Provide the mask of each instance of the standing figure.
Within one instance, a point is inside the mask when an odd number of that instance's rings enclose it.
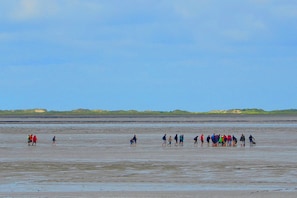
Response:
[[[178,144],[178,134],[176,134],[174,138],[175,142],[176,147]]]
[[[200,136],[201,146],[203,146],[204,140],[204,136],[203,134]]]
[[[169,135],[168,144],[170,147],[172,142],[172,137],[170,136]]]
[[[245,137],[243,133],[240,138],[241,146],[244,147],[245,147]]]
[[[234,147],[237,146],[237,139],[233,134],[232,139],[233,145]]]
[[[56,137],[54,135],[52,139],[52,144],[55,144],[56,140]]]
[[[255,139],[251,134],[249,137],[250,145],[256,144]]]
[[[137,143],[137,138],[135,133],[133,137],[134,138],[132,138],[135,144]]]
[[[133,143],[136,147],[137,139],[135,133],[133,137],[133,138],[130,139],[130,145],[133,145]]]
[[[223,137],[223,141],[222,146],[226,146],[227,144],[227,137],[224,133]]]
[[[224,139],[223,135],[219,135],[219,145],[220,143],[223,147],[224,142],[223,144],[224,141],[223,139]]]
[[[197,135],[194,139],[194,146],[198,144],[198,137]]]
[[[183,146],[184,139],[184,135],[180,135],[180,145]]]
[[[37,136],[35,134],[33,137],[32,146],[35,145],[36,147],[37,140]]]
[[[164,134],[164,136],[162,138],[163,141],[162,146],[166,146],[166,142],[167,144],[166,139],[166,134]]]
[[[212,145],[213,147],[217,147],[218,146],[219,136],[221,135],[217,135],[214,133],[211,137],[211,139],[213,144]]]
[[[232,140],[232,136],[230,135],[228,135],[227,138],[227,144],[230,148]]]
[[[28,146],[30,146],[32,142],[31,139],[31,135],[29,134],[27,138],[28,144]]]
[[[211,140],[210,135],[208,135],[206,141],[207,139],[207,143],[209,147],[210,140],[210,138]]]

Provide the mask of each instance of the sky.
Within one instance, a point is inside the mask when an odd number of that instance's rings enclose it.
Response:
[[[81,108],[95,110],[115,110],[162,111],[183,110],[197,112],[216,110],[255,108],[269,110],[297,108],[297,1],[291,0],[140,0],[0,0],[0,110],[8,110],[42,108],[61,111]]]

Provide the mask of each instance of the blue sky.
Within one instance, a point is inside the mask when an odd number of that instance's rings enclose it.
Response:
[[[14,0],[7,1],[0,0],[0,109],[5,110],[43,108],[50,110],[71,110],[80,108],[112,110],[152,110],[169,111],[178,109],[196,112],[240,108],[260,108],[266,110],[297,108],[297,63],[297,1],[291,0],[127,0]]]

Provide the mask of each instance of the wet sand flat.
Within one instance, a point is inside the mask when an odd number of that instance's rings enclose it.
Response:
[[[0,192],[1,197],[125,197],[197,197],[233,197],[237,196],[250,197],[297,197],[297,157],[296,153],[297,129],[297,118],[293,116],[267,117],[243,117],[224,117],[153,117],[113,118],[107,117],[101,118],[0,118],[1,147]],[[228,147],[214,147],[199,143],[197,147],[193,145],[193,137],[203,134],[207,136],[213,133],[235,135],[238,139],[242,133],[247,137],[246,146]],[[162,137],[165,133],[172,137],[176,134],[184,134],[185,142],[183,146],[162,146]],[[38,136],[37,146],[27,146],[26,141],[27,135],[32,133]],[[138,137],[137,146],[130,146],[129,141],[135,133]],[[256,139],[257,144],[250,146],[247,139],[251,133]],[[55,135],[57,139],[56,144],[52,144],[51,139]]]

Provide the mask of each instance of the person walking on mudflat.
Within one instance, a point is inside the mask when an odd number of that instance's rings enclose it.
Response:
[[[207,143],[209,147],[210,139],[211,139],[209,134],[207,137]]]
[[[175,142],[176,147],[178,144],[178,134],[176,134],[174,138]]]
[[[233,134],[232,138],[233,146],[237,146],[237,139]]]
[[[195,147],[198,143],[198,136],[194,137],[194,145]]]
[[[137,139],[137,138],[135,134],[134,134],[133,138],[130,139],[130,145],[135,145],[136,147]]]
[[[171,148],[172,138],[170,135],[168,141],[168,146],[170,146]]]
[[[30,146],[32,142],[32,139],[30,133],[27,138],[28,142],[28,146]]]
[[[201,146],[203,146],[204,140],[204,134],[203,134],[200,136]]]
[[[164,134],[164,136],[162,138],[163,141],[162,146],[166,146],[167,142],[166,141],[166,134]]]
[[[137,143],[137,139],[136,134],[134,134],[133,139],[133,140],[135,144]]]
[[[255,139],[251,134],[249,137],[250,145],[256,144]]]
[[[32,147],[34,144],[36,147],[37,140],[37,136],[35,134],[33,137]]]
[[[241,146],[241,147],[245,147],[245,137],[243,133],[240,138]]]
[[[182,147],[183,145],[184,139],[184,135],[180,135],[179,139],[180,139],[179,145],[180,144]]]

